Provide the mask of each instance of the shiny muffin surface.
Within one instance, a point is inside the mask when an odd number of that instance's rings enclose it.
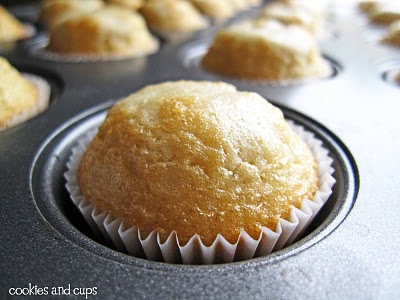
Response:
[[[256,93],[238,92],[234,86],[222,83],[179,81],[148,86],[116,104],[109,112],[103,125],[83,156],[78,173],[79,185],[84,196],[102,211],[111,213],[114,218],[122,219],[126,226],[138,226],[144,238],[156,228],[163,242],[175,229],[181,244],[186,244],[194,234],[198,234],[206,245],[210,245],[220,233],[231,243],[235,243],[242,229],[257,240],[263,225],[274,230],[280,217],[288,219],[292,206],[300,207],[304,199],[313,197],[318,188],[318,174],[316,162],[310,150],[297,134],[293,132],[283,117],[282,112]]]

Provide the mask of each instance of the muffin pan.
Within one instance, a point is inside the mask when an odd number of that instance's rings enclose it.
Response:
[[[335,77],[287,86],[258,84],[210,75],[194,66],[186,53],[199,54],[195,47],[205,45],[217,28],[211,28],[201,32],[188,41],[174,44],[163,42],[159,52],[148,57],[106,62],[55,62],[36,56],[31,49],[44,38],[41,30],[36,37],[0,49],[0,54],[22,71],[42,76],[51,84],[53,101],[47,111],[29,121],[0,133],[0,194],[2,201],[0,248],[0,299],[9,298],[9,288],[25,288],[31,284],[39,287],[96,288],[98,299],[192,299],[290,298],[391,298],[400,295],[398,251],[400,231],[396,223],[398,219],[399,174],[400,124],[397,120],[400,90],[398,85],[384,81],[384,75],[400,64],[400,51],[371,43],[360,33],[369,29],[351,23],[352,15],[332,6],[330,26],[335,35],[321,41],[321,49],[333,66]],[[96,238],[69,199],[63,176],[68,158],[77,138],[100,123],[108,108],[117,100],[148,84],[177,79],[224,80],[234,83],[239,89],[258,92],[282,109],[286,117],[316,134],[324,143],[334,161],[336,183],[333,194],[301,240],[268,256],[237,263],[202,266],[165,264],[132,257],[108,247]],[[35,15],[35,7],[28,5],[15,8],[29,20],[28,11]]]

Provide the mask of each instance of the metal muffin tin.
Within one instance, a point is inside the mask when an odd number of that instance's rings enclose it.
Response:
[[[24,288],[35,285],[39,288],[64,288],[65,293],[76,288],[96,288],[96,294],[87,297],[102,299],[321,299],[397,299],[400,295],[400,262],[398,252],[400,241],[399,217],[400,179],[400,124],[398,120],[400,86],[390,81],[394,69],[400,69],[400,50],[378,45],[364,36],[369,29],[355,11],[338,5],[332,8],[329,26],[331,34],[321,42],[322,53],[334,64],[335,76],[302,84],[283,86],[227,79],[201,71],[190,62],[194,50],[205,46],[218,28],[212,27],[181,43],[163,43],[159,52],[146,58],[107,62],[71,63],[50,61],[37,56],[31,51],[43,40],[44,32],[40,30],[34,38],[0,47],[0,53],[21,71],[34,73],[48,80],[52,88],[51,106],[45,112],[29,121],[0,133],[0,195],[2,211],[0,215],[0,299],[16,298],[9,295],[10,288]],[[205,266],[172,265],[135,258],[111,249],[97,240],[72,204],[64,187],[65,164],[76,139],[99,122],[109,107],[117,100],[148,84],[177,79],[210,80],[225,80],[234,83],[239,89],[258,92],[282,109],[286,117],[314,132],[324,143],[334,161],[336,183],[334,193],[303,238],[292,245],[269,256],[242,262]],[[25,5],[10,9],[28,19],[36,13],[37,6]],[[53,296],[48,298],[72,298],[81,299],[86,296]]]

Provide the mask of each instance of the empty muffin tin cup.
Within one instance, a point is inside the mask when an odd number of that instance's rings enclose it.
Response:
[[[320,189],[316,193],[313,199],[305,199],[300,209],[292,207],[289,220],[279,219],[278,224],[274,231],[264,226],[257,240],[249,236],[246,232],[242,231],[236,243],[231,245],[222,235],[218,235],[211,246],[205,246],[197,234],[192,237],[186,245],[180,245],[178,235],[173,231],[165,242],[161,241],[156,229],[151,232],[148,237],[142,237],[139,227],[127,228],[120,219],[116,219],[109,213],[99,211],[94,204],[88,202],[80,191],[77,174],[81,159],[88,146],[97,133],[97,129],[90,130],[72,150],[72,154],[67,164],[67,171],[64,175],[67,181],[66,186],[74,203],[97,236],[120,251],[127,252],[133,256],[145,257],[149,260],[171,263],[196,264],[204,264],[227,263],[235,261],[240,261],[267,255],[292,243],[301,235],[330,196],[335,180],[332,175],[334,171],[332,164],[333,160],[329,156],[329,152],[323,146],[321,141],[315,138],[314,134],[289,121],[292,128],[307,143],[315,157],[318,164],[319,171]]]

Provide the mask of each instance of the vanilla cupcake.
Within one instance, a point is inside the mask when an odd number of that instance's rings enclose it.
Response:
[[[3,42],[16,41],[27,37],[29,35],[28,34],[23,24],[11,14],[3,7],[0,4],[0,43]]]
[[[261,4],[263,2],[259,0],[225,0],[228,2],[233,6],[236,11],[239,11],[247,9],[253,6],[256,6]]]
[[[103,1],[99,0],[44,0],[41,5],[39,18],[42,23],[50,27],[66,18],[73,16],[77,16],[82,15],[93,12],[100,9],[104,7]]]
[[[276,21],[259,19],[261,20],[246,21],[221,30],[217,34],[209,49],[201,61],[201,65],[207,70],[216,73],[240,78],[253,79],[260,79],[273,82],[290,82],[295,80],[327,76],[329,72],[329,67],[320,54],[315,40],[310,33],[302,28],[295,26],[287,26]]]
[[[387,31],[382,40],[383,43],[388,44],[394,46],[400,47],[400,19],[399,21],[393,22],[389,27]]]
[[[395,79],[395,82],[399,84],[400,84],[400,71],[399,71]]]
[[[394,1],[392,0],[362,0],[358,2],[358,7],[361,11],[365,13],[369,13],[382,3],[389,3]]]
[[[318,142],[303,141],[305,134],[300,137],[284,119],[282,112],[257,94],[237,91],[234,86],[223,83],[180,81],[148,86],[116,104],[109,112],[106,119],[91,142],[81,140],[68,165],[67,186],[73,200],[91,224],[98,224],[105,236],[110,236],[116,245],[123,243],[130,253],[144,252],[149,259],[157,259],[155,253],[160,252],[164,261],[191,263],[195,262],[212,263],[223,257],[224,262],[264,255],[275,247],[276,241],[286,229],[282,229],[281,224],[293,219],[294,210],[303,209],[304,201],[318,197],[320,184],[326,186],[325,174],[327,167],[319,161],[326,160],[315,149],[320,147]],[[293,240],[301,230],[293,224],[281,246],[288,240]],[[310,216],[300,222],[305,226],[310,220]]]
[[[206,28],[208,25],[206,21],[203,17],[190,2],[182,0],[149,0],[141,7],[140,12],[144,17],[150,29],[162,34],[175,33],[186,33],[195,31]]]
[[[106,1],[110,4],[117,5],[121,6],[125,8],[131,9],[136,11],[137,10],[144,4],[145,0],[108,0]]]
[[[158,48],[158,42],[151,35],[148,30],[144,19],[138,14],[132,11],[113,6],[104,8],[87,14],[67,18],[50,28],[50,40],[48,46],[48,50],[62,54],[66,54],[111,57],[130,57],[141,56],[155,52]]]
[[[292,6],[279,3],[274,3],[268,5],[263,8],[259,16],[260,18],[273,19],[283,23],[287,25],[296,25],[304,28],[314,35],[316,35],[321,32],[321,26],[320,22],[310,11],[303,8],[299,6]]]
[[[393,22],[400,20],[400,3],[398,2],[380,2],[375,5],[373,9],[371,9],[368,16],[370,21],[373,23],[383,25],[388,25],[392,23]]]
[[[300,8],[304,10],[306,10],[310,13],[317,19],[321,22],[325,20],[327,12],[327,5],[326,1],[316,0],[281,0],[280,3],[284,3],[283,4],[288,6]]]
[[[231,17],[235,14],[235,10],[233,5],[227,0],[222,0],[218,1],[212,0],[190,0],[191,3],[203,14],[217,21],[221,21]]]
[[[42,88],[41,82],[35,85],[32,81],[25,78],[13,67],[9,63],[6,59],[0,57],[0,72],[1,76],[0,85],[0,131],[1,131],[21,123],[31,118],[44,110],[48,105],[49,90],[43,91]],[[45,86],[44,88],[49,88]]]

